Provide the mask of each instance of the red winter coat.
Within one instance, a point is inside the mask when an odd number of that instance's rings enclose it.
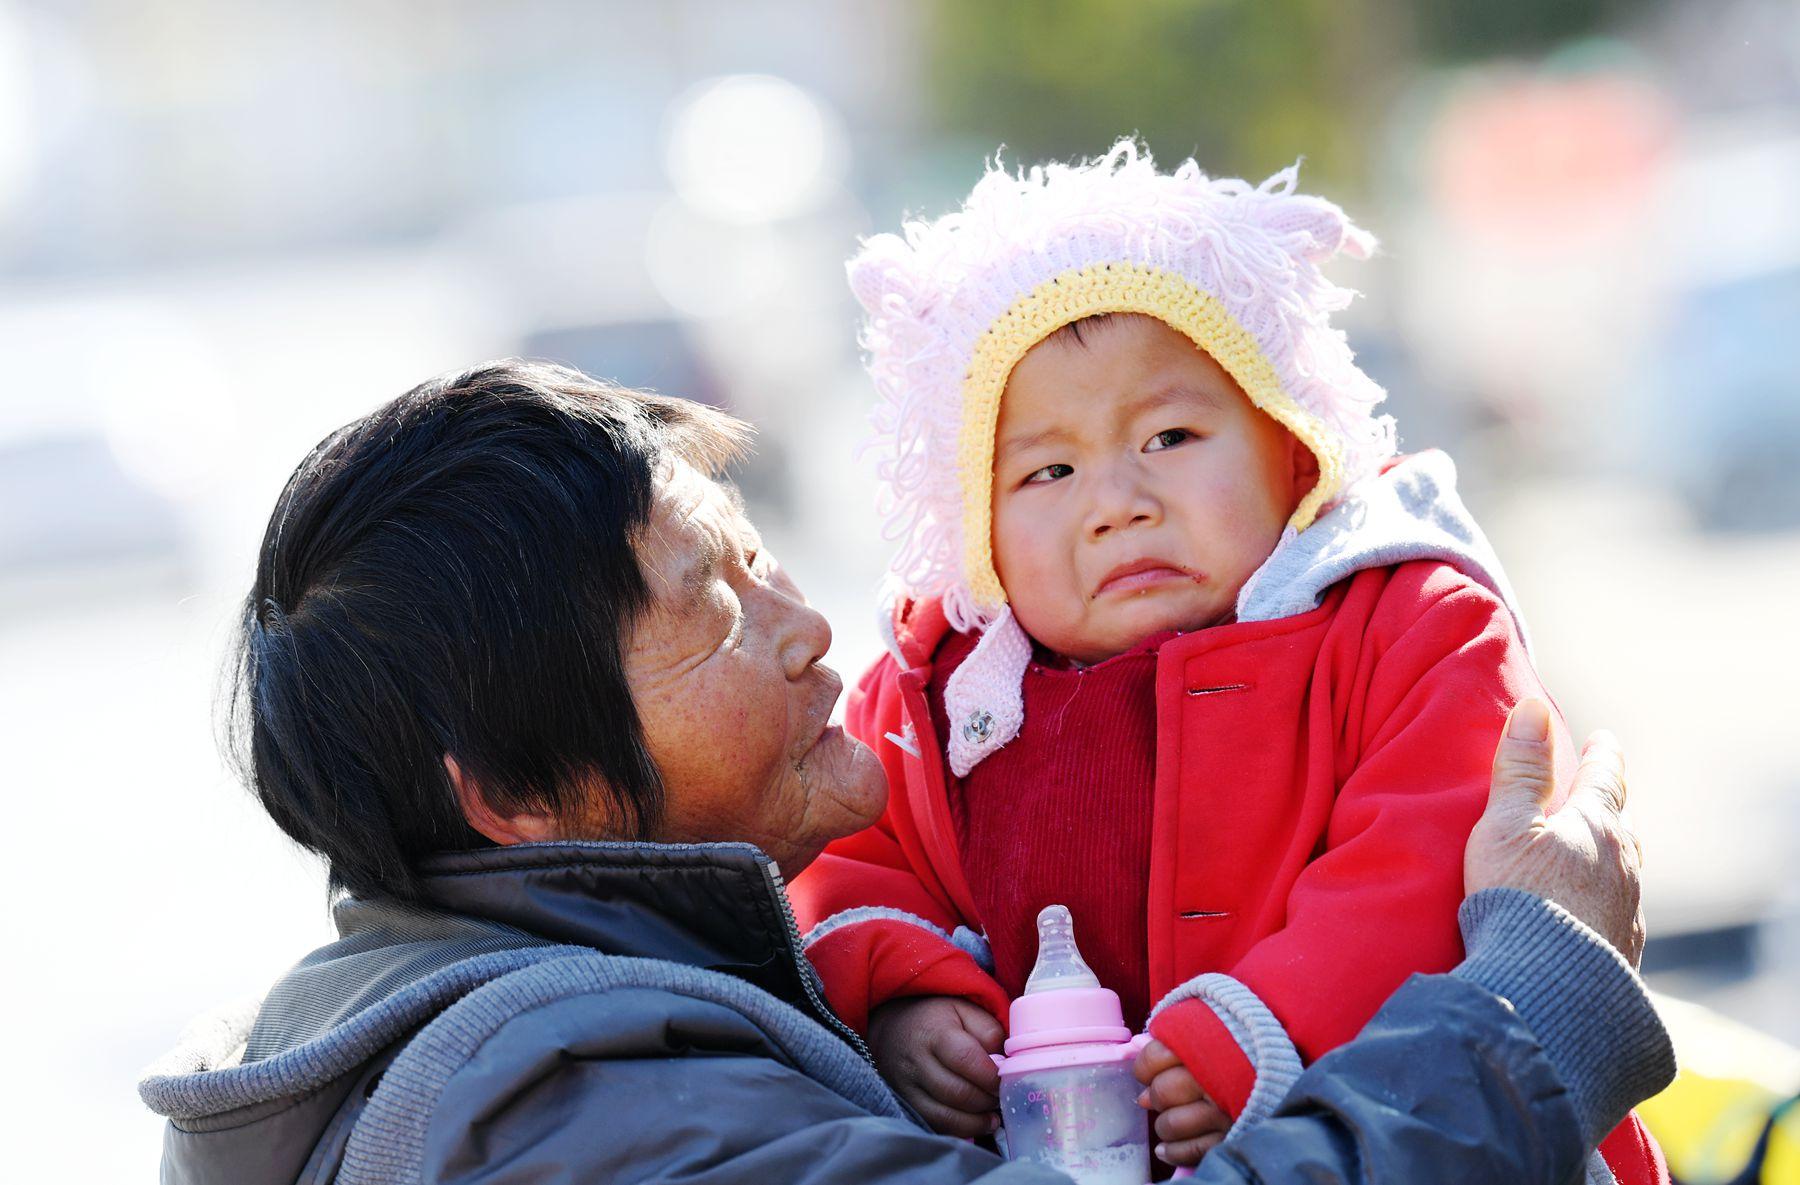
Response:
[[[1410,973],[1448,971],[1462,958],[1457,921],[1465,841],[1487,798],[1492,757],[1507,712],[1524,697],[1548,698],[1525,653],[1509,610],[1494,594],[1445,564],[1423,561],[1363,571],[1329,589],[1316,610],[1277,620],[1234,623],[1172,638],[1157,651],[1157,754],[1147,927],[1151,998],[1165,1000],[1149,1026],[1233,1117],[1262,1118],[1305,1063],[1351,1038]],[[848,730],[881,754],[891,798],[877,825],[832,844],[792,886],[792,897],[833,1008],[862,1031],[874,1006],[902,996],[949,995],[971,999],[1004,1020],[1009,1000],[969,951],[981,925],[962,871],[946,788],[947,767],[924,695],[934,659],[949,630],[940,607],[930,602],[907,605],[896,622],[897,650],[869,670],[848,702]],[[1653,1146],[1632,1117],[1602,1147],[1621,1182],[1667,1180]],[[1567,761],[1573,746],[1558,719],[1559,751]]]

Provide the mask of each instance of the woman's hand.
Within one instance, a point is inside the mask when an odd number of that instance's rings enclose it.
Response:
[[[869,1041],[879,1070],[902,1098],[939,1133],[970,1138],[990,1134],[999,1126],[998,1107],[999,1076],[990,1054],[999,1053],[1005,1036],[1000,1023],[979,1006],[958,998],[933,996],[893,1000],[876,1008],[870,1015]]]
[[[1554,742],[1547,705],[1528,699],[1514,708],[1495,756],[1488,807],[1472,832],[1465,854],[1465,890],[1469,895],[1487,888],[1516,888],[1553,901],[1593,929],[1636,967],[1641,956],[1645,934],[1641,900],[1641,846],[1625,812],[1627,789],[1622,751],[1610,733],[1594,732],[1584,746],[1575,783],[1564,806],[1550,813],[1558,787],[1554,773]]]
[[[1158,1114],[1153,1125],[1158,1141],[1154,1151],[1158,1158],[1171,1165],[1192,1167],[1223,1140],[1232,1122],[1230,1117],[1210,1098],[1191,1072],[1165,1044],[1152,1038],[1139,1053],[1133,1067],[1136,1077],[1147,1087],[1138,1098],[1139,1104]]]

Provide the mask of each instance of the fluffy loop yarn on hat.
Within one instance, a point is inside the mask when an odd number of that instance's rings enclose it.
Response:
[[[1109,264],[1125,264],[1134,275],[1168,275],[1183,281],[1157,291],[1185,290],[1214,298],[1251,340],[1279,384],[1279,395],[1332,438],[1336,492],[1374,471],[1395,450],[1392,420],[1374,413],[1386,393],[1355,366],[1347,341],[1328,321],[1355,293],[1326,281],[1318,266],[1339,253],[1365,259],[1376,245],[1334,203],[1295,192],[1297,169],[1288,167],[1258,186],[1236,179],[1209,179],[1191,159],[1167,175],[1130,139],[1094,162],[1043,165],[1015,175],[992,165],[958,211],[868,239],[848,266],[851,289],[867,315],[861,340],[880,399],[873,417],[885,534],[898,547],[888,576],[891,589],[902,596],[941,596],[951,623],[961,631],[983,626],[1000,611],[992,593],[975,594],[998,583],[971,571],[965,522],[986,523],[990,475],[966,476],[958,467],[966,382],[983,336],[1015,306],[1059,277]],[[1039,340],[1059,325],[1033,324]],[[1138,302],[1113,307],[1155,314]],[[966,514],[973,497],[982,513]]]

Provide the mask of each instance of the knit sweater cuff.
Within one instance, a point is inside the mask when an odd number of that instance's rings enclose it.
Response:
[[[1673,1046],[1640,978],[1616,950],[1560,906],[1519,889],[1489,889],[1470,896],[1458,912],[1468,958],[1451,974],[1471,981],[1505,999],[1532,1031],[1571,1097],[1585,1142],[1592,1148],[1623,1119],[1629,1109],[1666,1086],[1676,1073]]]

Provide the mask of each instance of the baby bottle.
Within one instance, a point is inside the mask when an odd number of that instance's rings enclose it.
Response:
[[[1039,954],[1022,996],[1012,1003],[1004,1056],[995,1056],[1001,1080],[1000,1099],[1008,1158],[1041,1162],[1064,1173],[1082,1185],[1144,1185],[1150,1178],[1148,1119],[1135,1100],[1141,1089],[1131,1065],[1148,1037],[1134,1037],[1124,1024],[1117,994],[1101,986],[1076,947],[1070,911],[1063,905],[1050,905],[1038,915]]]

